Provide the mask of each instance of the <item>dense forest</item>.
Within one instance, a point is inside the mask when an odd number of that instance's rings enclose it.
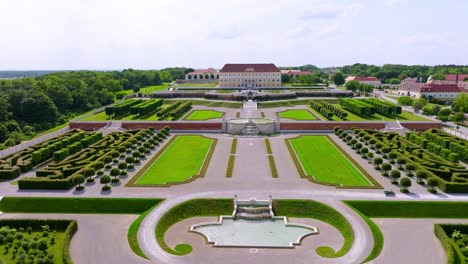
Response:
[[[38,132],[54,127],[67,121],[75,116],[96,108],[113,103],[118,95],[127,90],[138,92],[140,88],[151,85],[158,85],[164,82],[169,82],[184,75],[186,68],[169,68],[158,71],[154,70],[138,70],[128,69],[121,71],[113,71],[103,72],[91,71],[57,72],[41,76],[6,80],[0,80],[0,149],[18,144],[21,141],[32,137]]]

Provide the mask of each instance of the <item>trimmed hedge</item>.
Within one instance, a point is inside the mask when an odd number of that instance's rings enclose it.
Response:
[[[459,247],[455,242],[450,236],[451,233],[456,230],[460,231],[466,234],[468,233],[468,225],[454,224],[434,224],[434,232],[437,238],[439,239],[446,254],[448,264],[465,264],[467,259]]]
[[[231,178],[233,176],[233,172],[235,161],[235,157],[234,155],[230,155],[229,157],[228,164],[226,172],[226,177]]]
[[[62,198],[40,197],[4,197],[0,202],[0,211],[8,213],[63,213],[86,214],[140,214],[163,201],[162,199],[152,198]]]
[[[111,116],[113,115],[118,116],[122,116],[128,114],[130,111],[131,107],[142,102],[142,100],[128,99],[130,100],[127,100],[122,103],[115,105],[106,107],[105,110],[106,115]]]

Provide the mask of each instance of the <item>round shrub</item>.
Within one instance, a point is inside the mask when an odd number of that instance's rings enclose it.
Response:
[[[403,188],[402,187],[401,192],[406,193],[410,192],[408,191],[408,187],[410,187],[412,183],[410,179],[411,178],[405,177],[404,177],[400,179],[400,184]]]
[[[125,162],[129,163],[131,163],[129,164],[134,163],[135,159],[133,156],[129,156],[125,158]]]
[[[378,157],[376,157],[375,159],[374,157],[373,164],[375,165],[375,169],[378,170],[380,170],[380,164],[384,163],[383,162],[382,158]]]
[[[399,182],[395,179],[399,179],[401,176],[401,172],[398,170],[391,170],[390,173],[390,177],[392,178],[392,182],[393,184],[397,184]]]
[[[113,188],[112,187],[108,185],[104,185],[102,188],[102,191],[109,191]]]
[[[134,151],[132,154],[133,157],[135,158],[139,158],[141,155],[142,154],[138,151]]]

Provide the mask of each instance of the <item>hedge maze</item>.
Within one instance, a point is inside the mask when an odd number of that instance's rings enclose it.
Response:
[[[60,161],[73,154],[78,152],[101,139],[102,137],[102,133],[93,133],[74,130],[70,131],[57,137],[4,157],[0,161],[0,179],[13,179],[33,169],[33,168],[50,161]]]
[[[435,129],[424,132],[410,132],[404,137],[396,133],[388,133],[371,130],[362,130],[358,129],[354,130],[354,136],[336,127],[335,132],[343,141],[350,143],[355,147],[359,144],[362,149],[365,145],[379,153],[383,153],[383,157],[388,163],[392,164],[397,163],[399,170],[403,170],[403,165],[413,164],[411,170],[415,172],[408,175],[412,177],[416,176],[418,182],[422,184],[424,179],[428,178],[427,183],[430,187],[431,182],[436,182],[437,186],[443,191],[449,193],[464,193],[468,192],[468,170],[457,161],[462,160],[466,162],[468,155],[467,141],[455,137]],[[428,191],[435,191],[431,187]]]
[[[142,118],[147,117],[152,115],[156,115],[159,120],[169,119],[174,120],[178,119],[191,109],[191,102],[189,101],[184,103],[180,102],[176,102],[172,104],[168,105],[164,105],[164,99],[151,99],[147,100],[137,99],[130,99],[122,103],[111,106],[105,108],[106,115],[111,116],[115,118],[121,118],[127,116],[132,115],[137,118]]]
[[[339,102],[342,107],[347,110],[360,116],[371,116],[377,113],[388,116],[397,116],[402,113],[401,107],[388,102],[379,100],[375,98],[361,99],[354,99],[340,98]]]
[[[159,133],[153,128],[110,134],[105,137],[99,132],[85,132],[74,130],[58,137],[5,157],[0,162],[0,177],[4,179],[13,179],[39,165],[48,164],[36,171],[36,177],[23,177],[18,182],[19,189],[69,189],[84,182],[75,179],[85,176],[89,181],[95,174],[100,175],[105,173],[101,170],[104,166],[108,169],[111,175],[115,177],[114,181],[118,181],[117,176],[126,175],[126,170],[134,168],[134,163],[138,163],[140,158],[145,156],[165,138],[169,135],[169,128],[165,127]]]

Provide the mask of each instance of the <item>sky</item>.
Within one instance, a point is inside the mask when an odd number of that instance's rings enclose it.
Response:
[[[278,66],[293,66],[312,64],[322,67],[337,66],[361,63],[381,65],[386,64],[422,64],[426,65],[449,64],[468,64],[468,34],[467,19],[468,1],[459,0],[223,0],[11,0],[0,0],[0,70],[118,70],[126,68],[143,69],[158,69],[177,66],[197,68],[220,68],[226,63],[274,63]]]

